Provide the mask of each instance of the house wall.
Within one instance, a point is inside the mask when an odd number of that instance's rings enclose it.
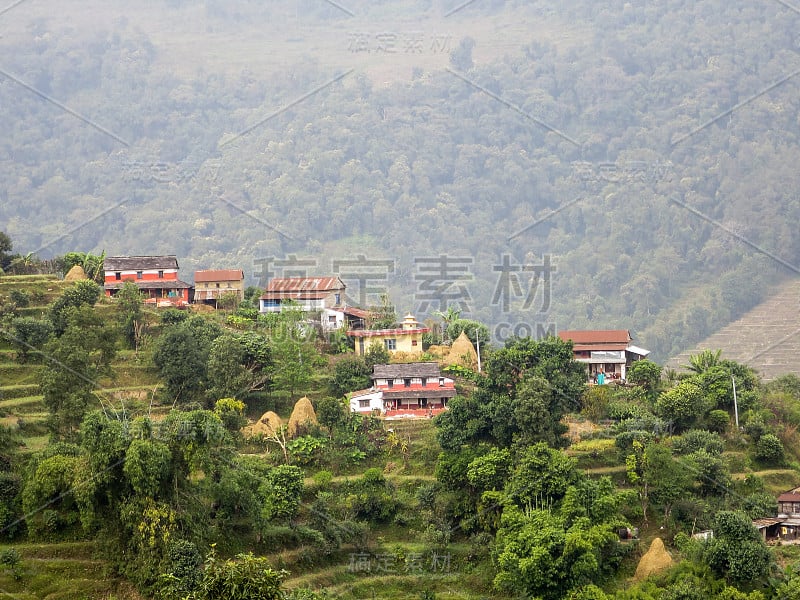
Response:
[[[406,333],[400,332],[398,333],[388,333],[384,335],[375,335],[360,337],[356,339],[355,346],[356,354],[361,355],[367,352],[370,346],[375,340],[385,345],[387,340],[391,339],[395,340],[395,349],[388,349],[390,355],[396,352],[413,353],[422,353],[422,332],[416,332]]]
[[[232,281],[219,280],[221,281],[216,281],[195,283],[196,294],[196,298],[201,299],[207,299],[208,292],[211,292],[211,298],[218,298],[222,295],[228,292],[235,292],[241,301],[244,297],[244,280]]]
[[[140,281],[144,280],[148,281],[159,280],[178,280],[177,269],[146,269],[142,271],[142,278],[137,277],[138,271],[134,270],[122,271],[105,271],[105,282],[110,283],[129,280],[136,281]],[[117,280],[116,273],[120,273],[120,279]],[[159,272],[163,272],[163,276],[159,278]]]
[[[374,393],[351,397],[350,402],[350,408],[351,412],[366,413],[370,413],[374,410],[383,411],[383,407],[382,392],[378,391]],[[368,402],[368,406],[361,406],[364,402]]]

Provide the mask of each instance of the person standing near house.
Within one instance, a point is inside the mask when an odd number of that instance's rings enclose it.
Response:
[[[605,381],[605,373],[601,370],[597,375],[597,381],[598,385],[604,385]]]

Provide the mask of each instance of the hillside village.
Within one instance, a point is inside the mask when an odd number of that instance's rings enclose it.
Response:
[[[85,256],[63,274],[0,275],[0,397],[2,452],[0,589],[34,598],[228,598],[208,586],[249,573],[260,590],[253,598],[514,598],[523,593],[543,598],[677,598],[695,588],[699,598],[789,598],[800,582],[789,567],[800,558],[795,545],[800,529],[800,379],[777,372],[770,382],[714,349],[699,349],[674,371],[653,363],[628,330],[561,330],[556,337],[512,339],[496,347],[484,325],[450,310],[421,322],[414,314],[396,315],[388,301],[378,306],[350,306],[347,286],[336,276],[272,278],[263,288],[246,288],[242,269],[199,270],[191,283],[181,280],[176,256],[105,257],[95,270]]]

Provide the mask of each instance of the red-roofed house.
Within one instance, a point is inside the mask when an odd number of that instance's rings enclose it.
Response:
[[[428,417],[438,414],[447,408],[447,402],[456,395],[454,380],[441,375],[438,362],[420,362],[413,363],[374,365],[372,374],[373,388],[350,393],[350,411],[364,413],[377,412],[388,418],[415,417]]]
[[[561,340],[573,342],[573,355],[575,360],[586,364],[589,381],[606,383],[612,380],[626,380],[626,370],[634,361],[644,359],[651,351],[632,345],[632,339],[628,330],[565,330],[558,333]]]
[[[178,265],[177,258],[173,255],[165,256],[123,256],[105,257],[104,262],[104,288],[106,296],[114,296],[127,280],[135,284],[146,298],[145,302],[162,306],[181,306],[188,305],[191,285],[178,279]]]
[[[348,331],[347,335],[355,339],[355,350],[357,355],[363,356],[371,344],[376,341],[383,344],[390,354],[397,352],[402,352],[410,354],[422,354],[422,335],[430,330],[420,325],[413,315],[407,314],[399,328],[372,330],[366,329]]]
[[[244,298],[244,275],[242,270],[234,269],[228,269],[226,270],[205,270],[195,271],[194,277],[195,285],[195,294],[194,298],[195,302],[202,302],[211,304],[215,304],[223,294],[230,293],[235,293],[241,302]]]

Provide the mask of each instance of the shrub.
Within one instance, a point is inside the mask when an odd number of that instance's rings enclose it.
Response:
[[[8,567],[15,581],[19,581],[23,576],[21,556],[15,548],[10,548],[0,551],[0,564]]]
[[[783,444],[779,438],[773,434],[765,434],[759,438],[755,445],[755,456],[758,460],[768,464],[779,464],[783,463],[785,457]]]
[[[730,417],[727,411],[718,409],[709,412],[705,420],[709,430],[713,432],[723,433],[727,428],[730,422]]]
[[[684,455],[693,453],[699,450],[705,450],[708,454],[715,455],[721,455],[725,447],[723,441],[718,434],[710,431],[702,430],[690,430],[681,436],[673,440],[673,448],[676,453]]]

